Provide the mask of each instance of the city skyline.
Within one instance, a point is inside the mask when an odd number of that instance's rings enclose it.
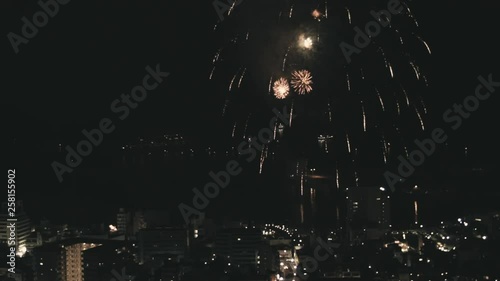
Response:
[[[323,0],[276,0],[204,1],[78,2],[66,0],[42,0],[35,3],[8,1],[4,4],[5,83],[5,145],[8,176],[0,217],[2,249],[6,262],[0,269],[0,279],[16,266],[19,270],[16,281],[151,280],[244,280],[317,280],[351,278],[370,280],[449,280],[456,278],[496,280],[498,272],[499,207],[500,192],[496,187],[498,135],[493,127],[500,86],[495,8],[488,3],[423,2],[390,0],[365,3]]]

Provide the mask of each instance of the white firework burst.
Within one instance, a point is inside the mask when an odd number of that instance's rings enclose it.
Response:
[[[290,89],[289,84],[287,79],[282,77],[275,81],[273,85],[274,96],[278,99],[285,99],[289,94]]]
[[[313,78],[311,73],[307,70],[297,70],[299,71],[294,71],[292,74],[292,78],[291,83],[293,87],[298,94],[303,95],[312,91],[312,85],[313,83],[312,78]]]

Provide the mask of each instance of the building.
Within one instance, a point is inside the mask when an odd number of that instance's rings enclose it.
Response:
[[[36,280],[40,281],[44,281],[61,280],[61,265],[63,253],[62,251],[63,249],[60,244],[54,243],[48,243],[36,248],[33,253],[35,260],[35,272]]]
[[[140,230],[146,228],[147,225],[145,220],[143,211],[139,210],[140,211],[136,211],[133,213],[132,230],[133,235],[136,235],[139,231]]]
[[[390,197],[384,187],[352,187],[347,189],[347,195],[346,199],[347,205],[347,213],[346,220],[348,233],[350,240],[356,240],[355,236],[359,238],[369,239],[366,234],[373,234],[370,236],[378,236],[390,228],[391,219],[390,218]]]
[[[181,275],[180,264],[176,257],[168,254],[158,255],[153,257],[159,267],[155,268],[155,272],[156,280],[162,280],[177,281],[181,280]]]
[[[98,240],[93,240],[80,238],[76,238],[45,244],[36,248],[33,252],[35,263],[35,275],[37,281],[73,281],[96,280],[100,272],[97,268],[108,269],[105,273],[108,281],[110,277],[109,274],[114,265],[122,260],[118,259],[118,255],[124,248],[122,241]],[[88,273],[89,278],[85,277]]]
[[[247,268],[251,270],[257,270],[259,262],[259,249],[264,243],[261,230],[254,228],[227,228],[220,231],[216,234],[215,251],[215,255],[228,261],[228,265],[231,266],[243,268]]]
[[[36,269],[35,269],[37,280],[42,281],[51,281],[55,280],[68,281],[84,281],[83,266],[83,253],[85,250],[100,246],[100,244],[80,242],[75,240],[65,240],[60,242],[46,244],[40,247],[36,248],[34,252]]]
[[[84,277],[85,280],[106,281],[116,279],[116,275],[122,276],[122,269],[124,269],[133,262],[133,255],[131,252],[131,247],[123,241],[105,241],[102,245],[83,251]]]
[[[264,274],[275,273],[280,270],[279,264],[280,266],[280,256],[277,249],[268,244],[269,243],[263,244],[257,248],[258,252],[257,253],[257,274]]]
[[[27,239],[26,244],[27,251],[30,252],[35,248],[40,246],[43,244],[43,240],[42,235],[39,231],[35,231],[30,233]]]
[[[186,256],[189,251],[190,241],[187,228],[163,227],[158,227],[156,228],[147,228],[139,230],[138,235],[139,259],[140,263],[144,263],[150,261],[152,256],[160,254],[171,254],[183,257]]]
[[[117,214],[117,223],[116,227],[118,232],[127,236],[131,235],[132,229],[132,218],[131,213],[127,211],[123,208],[120,208]]]
[[[148,210],[150,209],[142,210],[128,211],[124,208],[120,208],[116,216],[116,228],[118,233],[124,234],[128,237],[136,234],[140,230],[147,227],[157,227],[168,226],[170,223],[170,217],[169,213],[165,210]]]
[[[24,207],[23,202],[19,200],[16,203],[15,210],[10,209],[7,202],[2,202],[2,208],[0,214],[0,243],[4,244],[8,244],[9,238],[11,235],[11,231],[9,226],[14,223],[15,225],[14,231],[15,235],[15,242],[17,254],[21,256],[25,254],[27,250],[27,240],[30,235],[31,231],[31,224],[30,220],[27,215],[24,211]],[[14,213],[15,217],[9,215],[10,211]],[[10,244],[7,246],[11,246]]]
[[[131,237],[136,235],[141,229],[150,228],[165,227],[170,225],[170,215],[168,211],[164,210],[141,209],[137,210],[129,211],[124,208],[120,208],[116,215],[116,229],[114,229],[114,226],[110,226],[113,232],[124,235],[127,239]]]

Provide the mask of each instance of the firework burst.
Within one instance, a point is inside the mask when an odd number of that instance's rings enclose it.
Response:
[[[305,35],[301,34],[299,37],[299,46],[305,49],[309,49],[308,50],[312,49],[313,45],[313,42],[311,38],[309,37],[305,37]]]
[[[321,20],[321,18],[323,15],[321,12],[316,9],[310,14],[314,17],[313,18],[319,21]]]
[[[312,85],[313,83],[312,79],[312,75],[309,71],[305,70],[300,70],[298,71],[294,71],[292,74],[292,78],[291,83],[294,89],[298,94],[303,95],[312,91]]]
[[[272,124],[276,143],[267,147],[270,160],[275,161],[272,155],[276,153],[279,139],[289,132],[301,132],[301,138],[286,138],[292,143],[315,138],[322,134],[330,134],[335,137],[325,154],[317,157],[326,157],[336,163],[336,177],[348,184],[356,185],[351,176],[338,175],[359,167],[352,167],[350,160],[360,155],[355,165],[372,165],[373,161],[389,166],[395,163],[399,155],[407,155],[412,146],[411,140],[430,127],[426,102],[428,83],[425,73],[432,50],[420,33],[418,23],[404,0],[405,11],[393,17],[388,27],[372,40],[373,48],[365,48],[352,63],[342,59],[345,55],[339,45],[339,34],[346,34],[348,42],[354,39],[353,27],[362,24],[362,14],[369,13],[374,7],[383,8],[385,3],[352,5],[351,1],[344,0],[333,2],[326,0],[275,0],[271,6],[267,0],[254,0],[245,5],[235,6],[227,20],[219,24],[213,32],[221,38],[220,45],[214,46],[214,56],[206,73],[217,87],[217,96],[223,108],[223,117],[227,124],[227,134],[237,138],[244,138],[261,129],[265,114],[261,111],[264,103],[274,106],[286,106],[290,119],[287,126],[278,127],[283,124]],[[302,122],[294,122],[294,129],[289,131],[294,113]],[[304,157],[310,157],[309,152],[309,148],[304,148]],[[261,163],[260,171],[268,168]],[[295,98],[308,95],[307,99]],[[363,173],[359,173],[359,178],[364,178]]]
[[[274,82],[273,86],[274,96],[278,99],[285,99],[289,94],[290,89],[289,84],[287,79],[282,77],[283,78],[281,78]]]

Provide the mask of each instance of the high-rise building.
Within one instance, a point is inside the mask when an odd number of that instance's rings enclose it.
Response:
[[[20,201],[16,201],[14,210],[10,210],[7,202],[2,202],[2,208],[0,214],[0,243],[9,245],[7,246],[13,246],[8,242],[9,238],[13,235],[15,243],[16,251],[18,255],[22,256],[27,250],[27,240],[30,235],[31,231],[31,224],[30,220],[24,210],[23,201],[19,200]],[[8,214],[12,212],[16,215],[13,217]],[[14,226],[13,228],[9,227],[13,224]]]
[[[130,235],[132,233],[130,233],[132,229],[132,218],[131,213],[127,211],[123,208],[120,208],[117,214],[117,223],[116,227],[118,232],[126,235]]]
[[[84,251],[100,246],[101,244],[91,242],[87,243],[80,239],[69,239],[58,242],[49,243],[36,248],[34,251],[35,263],[35,273],[38,281],[52,281],[56,280],[67,281],[84,281],[84,268],[83,255]]]
[[[125,242],[121,241],[79,238],[74,238],[45,244],[34,249],[33,254],[35,263],[34,268],[37,281],[73,281],[96,280],[111,280],[113,276],[113,269],[119,272],[123,265],[131,260],[130,250],[126,246]]]
[[[382,231],[390,228],[390,197],[384,187],[375,187],[351,187],[347,189],[347,228],[352,238],[353,233],[361,231],[365,232],[369,229]]]

